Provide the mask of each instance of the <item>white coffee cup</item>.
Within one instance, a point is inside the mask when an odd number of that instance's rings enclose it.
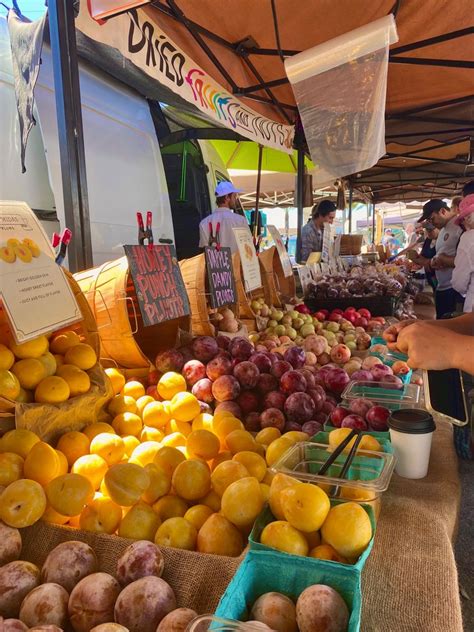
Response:
[[[436,428],[435,422],[429,412],[423,409],[402,409],[391,412],[388,422],[391,442],[397,459],[395,467],[396,473],[404,478],[419,479],[426,477],[428,470],[433,432]]]

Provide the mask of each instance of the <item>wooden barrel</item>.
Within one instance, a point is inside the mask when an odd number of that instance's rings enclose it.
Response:
[[[130,368],[144,368],[153,363],[158,352],[175,346],[178,340],[180,330],[190,331],[190,317],[184,317],[148,327],[144,326],[133,282],[130,274],[127,258],[123,257],[98,267],[81,272],[74,275],[91,308],[96,320],[102,348],[101,359],[107,362],[114,361],[119,367]]]
[[[191,309],[191,327],[193,335],[203,335],[214,336],[216,333],[215,328],[210,319],[212,309],[208,301],[208,283],[205,256],[204,253],[188,259],[182,260],[179,263],[189,300]],[[236,304],[227,306],[238,318],[238,306]]]
[[[272,247],[260,253],[259,258],[262,264],[267,280],[268,289],[272,298],[271,304],[275,307],[285,305],[291,299],[296,297],[296,283],[293,273],[290,277],[285,277],[279,254],[275,246]]]

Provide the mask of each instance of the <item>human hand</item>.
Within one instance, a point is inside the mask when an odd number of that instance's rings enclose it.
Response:
[[[388,327],[383,333],[383,338],[387,341],[389,349],[395,349],[398,336],[401,330],[415,322],[417,322],[413,319],[406,319]]]
[[[395,343],[394,348],[408,356],[407,364],[413,369],[438,370],[453,368],[453,350],[456,346],[457,342],[454,338],[458,335],[449,330],[438,327],[425,321],[417,321],[401,330]]]
[[[441,255],[431,258],[430,263],[430,265],[431,269],[435,270],[440,269],[444,266],[441,265],[441,262],[438,257],[442,256]]]

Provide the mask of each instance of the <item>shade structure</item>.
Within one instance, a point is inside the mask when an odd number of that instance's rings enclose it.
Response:
[[[233,93],[264,115],[283,122],[294,122],[296,115],[295,101],[284,71],[283,59],[394,12],[400,40],[390,50],[386,114],[386,140],[416,150],[424,140],[443,142],[474,136],[474,14],[471,0],[371,0],[316,0],[296,3],[292,0],[227,0],[221,3],[210,0],[155,0],[147,11],[160,13],[160,23],[169,36],[198,63]],[[423,167],[420,162],[411,170],[402,165],[386,164],[394,150],[388,147],[389,156],[381,160],[377,167],[395,169],[405,197],[417,198],[441,176],[442,186],[448,184],[449,192],[457,190],[460,183],[473,176],[470,154],[456,154],[451,163],[434,159],[430,161],[431,171],[424,182]],[[374,200],[393,199],[397,194],[396,189],[376,187],[373,192]],[[358,174],[350,178],[357,187]],[[371,183],[363,186],[372,195]],[[404,147],[398,154],[406,154],[408,150]]]
[[[228,169],[253,170],[257,169],[258,163],[258,145],[250,141],[230,141],[210,140],[211,144],[213,145]],[[292,155],[267,147],[263,147],[262,160],[262,171],[297,174],[297,153],[295,150]],[[310,159],[306,158],[305,163],[305,167],[309,170],[316,168]]]

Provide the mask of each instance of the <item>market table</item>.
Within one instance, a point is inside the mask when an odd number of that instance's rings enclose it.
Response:
[[[454,450],[451,425],[438,420],[434,436],[428,477],[419,481],[404,479],[394,474],[389,489],[384,494],[374,547],[362,575],[363,604],[361,632],[463,632],[457,573],[452,542],[456,532],[460,500],[460,487],[456,454]]]

